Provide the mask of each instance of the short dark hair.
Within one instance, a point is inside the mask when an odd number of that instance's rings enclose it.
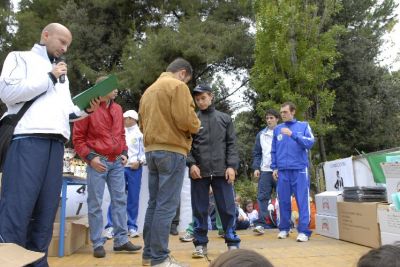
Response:
[[[268,261],[265,257],[258,253],[254,251],[246,249],[235,249],[237,250],[232,250],[225,252],[218,256],[219,257],[210,263],[209,267],[229,267],[233,266],[250,267],[257,267],[261,266],[266,267],[273,267],[270,261]]]
[[[186,60],[182,58],[177,58],[169,64],[166,70],[168,72],[176,73],[177,72],[181,70],[186,70],[187,75],[188,75],[192,76],[193,70],[191,64]]]
[[[280,118],[280,116],[279,112],[274,109],[269,109],[265,112],[265,116],[270,115],[271,115],[278,119]]]
[[[391,267],[395,267],[400,266],[400,243],[398,242],[392,245],[384,245],[376,249],[371,250],[360,258],[357,264],[357,267],[374,267],[378,266]]]
[[[290,102],[285,102],[280,106],[282,107],[289,106],[290,111],[292,112],[296,110],[296,105],[294,103]]]

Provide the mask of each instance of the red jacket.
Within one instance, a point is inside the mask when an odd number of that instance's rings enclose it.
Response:
[[[107,157],[110,161],[114,161],[116,157],[122,154],[127,155],[127,147],[126,143],[122,109],[120,105],[113,102],[107,107],[106,102],[102,102],[97,110],[95,111],[89,116],[81,120],[74,123],[73,132],[73,142],[75,150],[80,157],[89,162],[95,153]]]

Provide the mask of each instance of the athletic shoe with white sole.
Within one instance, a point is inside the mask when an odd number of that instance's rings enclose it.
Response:
[[[286,239],[289,235],[290,234],[286,231],[280,231],[278,235],[278,238],[281,239]]]
[[[106,228],[104,232],[104,236],[108,239],[112,239],[113,237],[113,227],[108,227],[110,228]]]
[[[299,233],[296,240],[299,242],[306,242],[310,239],[309,238],[306,234],[303,233]]]
[[[133,229],[129,229],[128,234],[130,237],[134,238],[135,237],[139,237],[139,232],[138,234],[137,230]]]
[[[192,242],[194,238],[192,234],[188,232],[186,232],[185,235],[184,235],[178,238],[183,242]]]
[[[258,233],[256,234],[263,235],[265,233],[264,228],[265,227],[258,225],[260,226],[256,226],[253,230],[253,232]]]
[[[192,253],[192,258],[204,258],[207,254],[207,248],[206,246],[198,245],[200,246],[196,246],[194,251]]]

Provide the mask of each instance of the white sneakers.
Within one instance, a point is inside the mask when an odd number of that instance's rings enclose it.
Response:
[[[104,236],[108,239],[112,239],[113,237],[113,227],[108,227],[110,228],[106,228],[104,231]]]
[[[260,226],[256,226],[253,230],[253,232],[254,232],[259,235],[263,235],[265,233],[264,228],[263,226],[259,225]]]
[[[280,239],[286,239],[289,235],[290,234],[286,231],[280,231],[277,237]]]
[[[155,265],[152,266],[156,267],[187,267],[190,265],[186,264],[177,262],[172,256],[169,256],[165,261],[159,264]]]
[[[192,234],[188,232],[184,232],[186,233],[182,236],[178,238],[183,242],[192,242],[194,238]]]
[[[135,237],[139,237],[139,232],[138,234],[137,230],[133,229],[129,229],[128,234],[130,237],[134,238]]]
[[[309,241],[309,237],[305,234],[303,233],[299,233],[296,239],[296,241],[301,242],[305,242]],[[280,231],[278,235],[278,238],[281,239],[285,239],[289,236],[289,232],[285,231]]]
[[[306,234],[303,233],[299,233],[296,240],[299,242],[306,242],[310,239],[309,238]]]

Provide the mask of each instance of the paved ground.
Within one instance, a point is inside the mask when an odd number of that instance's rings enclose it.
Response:
[[[268,258],[273,263],[275,267],[350,267],[355,267],[358,258],[370,249],[366,247],[317,235],[313,235],[310,241],[305,243],[299,243],[295,241],[296,234],[292,234],[287,240],[279,240],[276,238],[277,230],[269,230],[264,236],[255,236],[251,230],[239,231],[242,242],[241,247],[254,250]],[[79,267],[104,266],[120,267],[125,266],[141,266],[141,252],[132,254],[120,253],[116,253],[112,252],[112,241],[107,241],[106,246],[107,256],[102,259],[97,259],[92,256],[92,250],[89,245],[81,249],[72,255],[61,258],[53,257],[49,257],[49,264],[53,267],[66,266],[70,267],[79,266]],[[210,263],[205,259],[192,259],[191,254],[193,247],[192,243],[184,243],[180,242],[177,236],[171,236],[170,243],[171,254],[179,261],[187,263],[194,267],[206,267]],[[209,260],[213,260],[226,250],[226,247],[223,239],[218,237],[215,230],[209,233],[210,241],[208,248]],[[143,239],[141,237],[132,239],[133,243],[143,245]]]

